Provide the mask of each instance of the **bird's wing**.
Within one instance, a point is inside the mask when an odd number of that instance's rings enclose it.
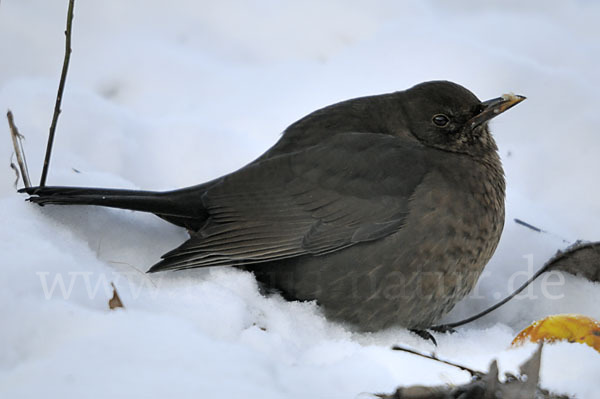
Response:
[[[411,196],[427,172],[427,158],[423,147],[405,139],[381,134],[357,133],[337,134],[317,145],[296,152],[280,155],[252,164],[223,178],[204,193],[202,200],[209,216],[205,226],[179,247],[163,256],[163,260],[149,271],[190,268],[221,265],[239,265],[266,262],[309,254],[317,256],[339,250],[357,243],[379,239],[401,229],[405,221]]]

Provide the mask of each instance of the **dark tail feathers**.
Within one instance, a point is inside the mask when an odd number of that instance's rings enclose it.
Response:
[[[22,188],[19,192],[30,194],[28,201],[42,205],[50,204],[65,205],[93,205],[153,213],[162,218],[177,225],[193,230],[197,230],[201,227],[208,216],[201,200],[202,190],[180,190],[163,192],[117,189],[49,186],[39,187]]]

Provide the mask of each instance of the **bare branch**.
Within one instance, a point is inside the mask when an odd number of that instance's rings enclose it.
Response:
[[[495,304],[484,310],[472,316],[457,322],[450,323],[441,325],[437,325],[430,327],[431,330],[436,331],[442,332],[449,331],[457,327],[467,324],[480,318],[486,315],[500,307],[509,301],[521,292],[531,284],[535,280],[542,274],[548,270],[549,265],[547,264],[541,268],[530,278],[511,294]]]
[[[508,296],[490,307],[468,318],[455,322],[441,325],[437,325],[430,327],[431,330],[441,332],[450,331],[455,328],[476,320],[484,316],[505,304],[520,293],[541,275],[546,272],[551,270],[564,271],[576,275],[580,275],[591,281],[600,281],[600,272],[598,269],[596,260],[600,257],[600,245],[598,242],[588,243],[577,242],[563,251],[558,251],[556,255],[546,262],[544,266],[540,269],[516,290]]]
[[[514,218],[514,222],[520,225],[539,233],[548,234],[557,238],[561,240],[565,243],[570,243],[572,242],[559,235],[549,231],[547,231],[535,226],[520,219]]]
[[[432,360],[446,364],[460,369],[466,371],[470,373],[472,377],[482,377],[485,373],[475,370],[465,366],[461,365],[448,361],[437,358],[434,354],[430,355],[426,354],[407,348],[396,345],[392,347],[392,350],[402,351],[426,358]]]
[[[19,134],[18,130],[15,124],[12,112],[9,109],[7,112],[7,117],[12,139],[15,153],[23,181],[26,188],[32,187],[31,186],[28,170],[25,155],[22,144],[22,138],[23,136]]]
[[[74,0],[69,0],[69,5],[67,15],[67,21],[65,33],[66,38],[65,41],[65,53],[59,86],[56,99],[53,117],[49,132],[48,142],[45,156],[40,183],[40,187],[45,185],[48,172],[52,149],[58,118],[61,111],[60,107],[61,105],[71,52],[71,37],[73,14],[74,4]]]

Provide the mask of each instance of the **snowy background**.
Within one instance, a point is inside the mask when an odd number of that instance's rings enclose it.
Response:
[[[486,269],[475,292],[446,317],[449,322],[472,314],[507,294],[554,253],[576,239],[600,240],[600,191],[598,183],[600,140],[600,3],[592,1],[350,1],[346,0],[287,2],[117,0],[76,1],[73,52],[48,184],[168,189],[196,184],[243,166],[271,146],[286,126],[313,110],[344,99],[405,89],[424,80],[445,79],[463,84],[484,100],[512,91],[529,99],[492,122],[508,180],[506,227],[498,251]],[[151,215],[87,207],[34,207],[14,192],[14,173],[9,167],[12,149],[6,123],[0,123],[0,257],[0,397],[168,397],[354,398],[411,384],[459,384],[470,380],[465,372],[389,349],[394,343],[409,346],[485,371],[493,358],[499,359],[501,371],[514,371],[535,347],[508,348],[513,337],[530,322],[550,314],[572,312],[600,318],[600,286],[577,278],[551,275],[505,307],[452,335],[437,334],[438,348],[399,328],[372,334],[357,334],[324,318],[316,305],[260,296],[253,275],[228,268],[146,276],[144,272],[159,256],[184,240],[186,233]],[[38,181],[62,62],[67,1],[3,0],[0,4],[0,110],[12,109],[25,142],[32,179]],[[562,343],[544,348],[541,377],[545,387],[587,398],[598,397],[600,355],[586,345]],[[109,312],[110,281],[116,285],[126,309]],[[513,223],[515,216],[553,233],[539,234]]]

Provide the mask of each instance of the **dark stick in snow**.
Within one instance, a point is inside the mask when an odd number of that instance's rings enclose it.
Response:
[[[469,368],[465,366],[461,365],[448,361],[437,358],[434,354],[429,355],[407,348],[396,345],[392,347],[392,350],[401,351],[409,353],[429,359],[449,365],[470,373],[472,377],[481,377],[485,375],[485,373]]]
[[[48,172],[52,149],[58,118],[61,111],[60,107],[61,105],[71,52],[71,37],[73,14],[74,4],[74,0],[69,0],[69,5],[67,15],[67,23],[65,33],[65,53],[61,75],[55,105],[53,117],[49,132],[48,142],[40,182],[40,186],[44,186],[46,182]]]

